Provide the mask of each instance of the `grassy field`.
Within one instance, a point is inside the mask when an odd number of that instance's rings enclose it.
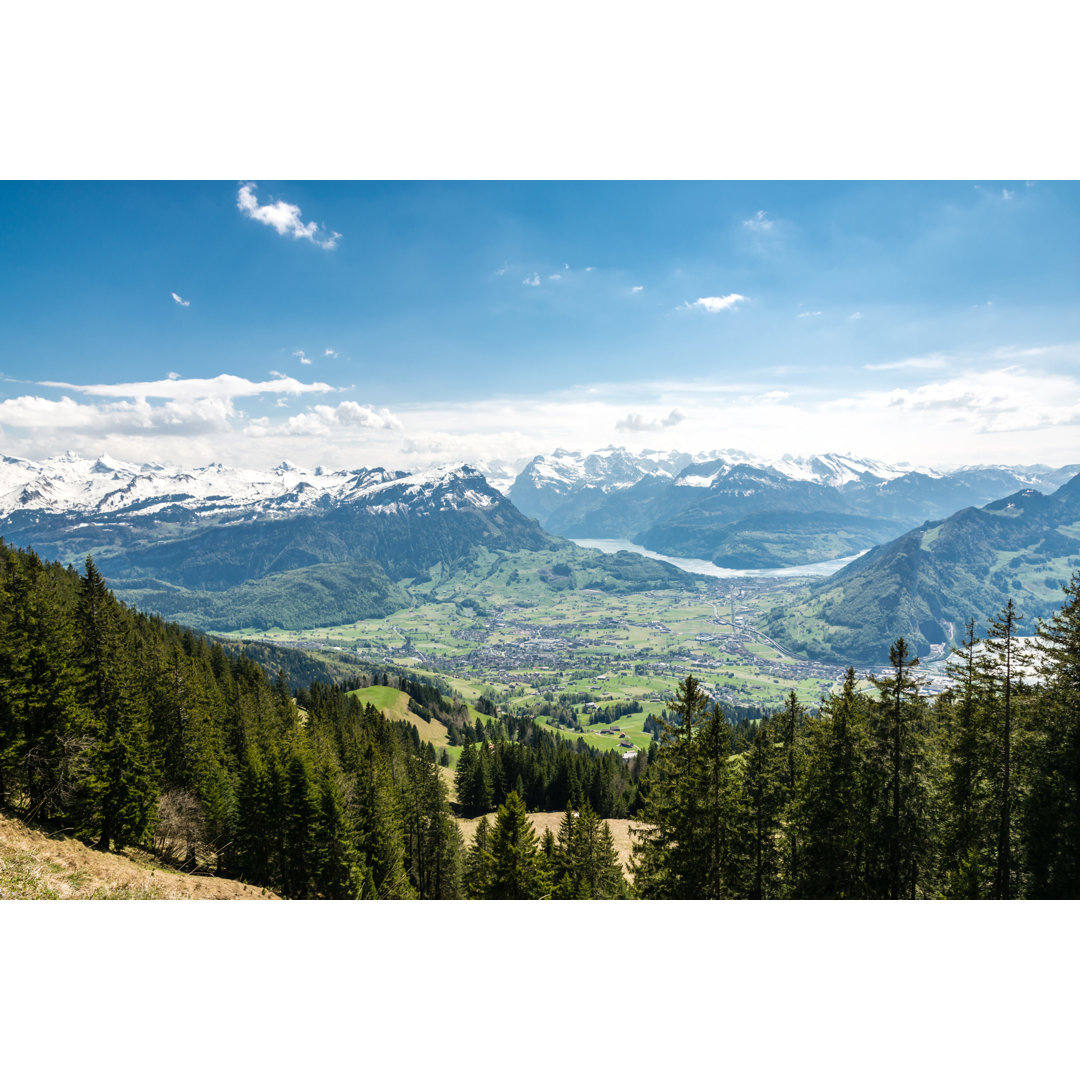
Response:
[[[379,709],[392,721],[405,721],[416,726],[421,739],[432,744],[437,749],[447,748],[452,760],[456,762],[457,757],[460,753],[460,747],[450,747],[446,727],[435,721],[429,721],[414,714],[409,708],[410,700],[408,695],[402,691],[389,687],[378,685],[351,691],[350,695]]]
[[[163,866],[146,853],[135,849],[124,855],[97,851],[74,839],[44,832],[6,813],[0,813],[0,899],[278,899],[275,895],[257,887],[228,879],[188,875]]]

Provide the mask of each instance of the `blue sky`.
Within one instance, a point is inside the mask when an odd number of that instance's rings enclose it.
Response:
[[[202,183],[0,183],[0,450],[36,459],[65,451],[192,465],[214,460],[260,467],[288,458],[308,465],[413,467],[449,460],[512,463],[558,446],[591,450],[607,444],[698,451],[729,446],[764,454],[840,451],[929,465],[982,462],[1071,464],[1080,453],[1080,184],[999,179],[964,182],[658,182],[320,183],[259,179]]]

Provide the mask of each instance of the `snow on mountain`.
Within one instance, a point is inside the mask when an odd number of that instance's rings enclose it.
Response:
[[[172,468],[156,463],[138,465],[102,456],[91,462],[70,453],[41,462],[9,457],[0,458],[0,518],[21,511],[62,515],[130,515],[148,518],[180,505],[191,516],[280,516],[302,510],[360,503],[372,512],[393,512],[427,503],[442,510],[487,507],[496,502],[481,473],[463,464],[448,465],[411,474],[380,469],[337,470],[308,469],[285,460],[269,472],[232,468],[216,463],[193,469]]]
[[[847,484],[877,479],[886,481],[903,475],[911,471],[911,467],[906,465],[890,465],[876,460],[859,458],[848,455],[827,453],[808,457],[796,457],[788,455],[770,463],[773,468],[792,479],[824,484],[834,487],[841,487]],[[938,475],[923,468],[922,473],[928,475]]]
[[[647,475],[674,478],[681,470],[701,456],[674,451],[666,452],[649,450],[633,453],[619,447],[609,446],[588,454],[558,448],[551,454],[535,456],[522,472],[518,479],[527,478],[527,482],[538,488],[546,487],[564,491],[586,486],[597,487],[606,492],[631,486]]]

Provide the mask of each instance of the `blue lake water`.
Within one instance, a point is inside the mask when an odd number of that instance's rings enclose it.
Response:
[[[573,543],[586,548],[591,548],[607,553],[622,551],[633,552],[649,558],[671,564],[687,572],[721,578],[829,576],[854,560],[858,555],[791,567],[758,569],[734,569],[719,567],[705,560],[671,556],[649,550],[629,541],[605,538],[571,538]]]

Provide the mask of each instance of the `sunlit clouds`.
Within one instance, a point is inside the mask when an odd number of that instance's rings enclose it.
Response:
[[[300,207],[280,200],[260,205],[255,194],[257,184],[249,182],[241,185],[237,197],[237,207],[241,213],[255,221],[271,226],[280,235],[290,235],[295,238],[305,239],[328,251],[336,248],[341,235],[313,222],[303,223]]]
[[[262,468],[285,455],[311,466],[414,468],[453,460],[517,462],[559,447],[587,451],[609,444],[700,453],[727,446],[770,455],[849,451],[893,462],[907,461],[932,467],[976,463],[1063,463],[1080,457],[1080,378],[975,356],[964,361],[936,356],[879,365],[877,386],[832,393],[799,374],[739,381],[662,379],[647,382],[582,384],[535,395],[496,395],[426,402],[399,395],[395,401],[363,402],[347,390],[278,374],[261,381],[223,373],[211,379],[170,378],[109,384],[38,383],[33,390],[0,400],[0,427],[7,452],[38,459],[71,450],[95,456],[104,451],[129,460],[160,460],[188,466],[223,459]]]
[[[737,305],[741,302],[745,302],[748,298],[737,293],[732,293],[721,297],[703,297],[684,305],[687,309],[698,309],[712,314],[730,310],[737,310]]]

